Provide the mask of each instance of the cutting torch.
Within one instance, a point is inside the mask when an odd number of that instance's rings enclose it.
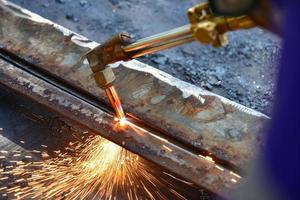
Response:
[[[225,46],[228,42],[226,32],[243,29],[248,29],[257,26],[257,21],[247,14],[240,14],[243,13],[248,13],[247,9],[251,9],[256,5],[246,4],[253,1],[244,0],[245,4],[244,7],[238,7],[245,10],[231,11],[231,15],[226,14],[228,8],[236,8],[235,6],[221,5],[217,7],[216,1],[210,1],[207,3],[201,3],[189,9],[187,13],[190,23],[181,27],[135,41],[132,38],[127,32],[121,32],[95,48],[89,51],[86,56],[93,72],[95,80],[100,87],[104,89],[110,103],[113,108],[118,119],[124,119],[125,115],[117,92],[114,86],[115,76],[112,69],[109,64],[110,64],[120,61],[126,61],[180,45],[196,41],[216,47]],[[235,2],[240,4],[240,1],[226,1],[229,2]],[[221,9],[225,7],[225,11]]]

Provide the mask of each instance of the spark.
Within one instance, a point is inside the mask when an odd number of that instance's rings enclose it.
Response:
[[[234,183],[237,183],[237,180],[233,178],[230,180]]]
[[[98,136],[95,136],[82,143],[72,143],[71,147],[74,151],[71,153],[60,153],[57,157],[51,158],[38,162],[20,163],[8,172],[15,177],[11,187],[1,188],[2,192],[23,199],[117,199],[117,198],[130,200],[141,199],[169,199],[161,192],[162,188],[166,188],[167,181],[153,175],[151,171],[142,159],[138,156],[113,143]],[[178,198],[183,199],[181,195],[172,188],[172,183],[167,187],[170,195],[171,194]],[[8,181],[8,176],[1,172],[0,177],[0,181]]]
[[[243,178],[241,176],[231,171],[230,170],[230,174],[240,179]]]
[[[181,179],[174,176],[173,175],[166,172],[162,172],[168,176],[172,177],[172,178],[184,183],[188,185],[192,185],[192,183]]]
[[[221,171],[224,171],[224,168],[220,167],[222,166],[216,165],[214,166]]]

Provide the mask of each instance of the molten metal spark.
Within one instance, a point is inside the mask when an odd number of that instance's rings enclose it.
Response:
[[[66,153],[64,154],[58,151],[58,157],[49,159],[42,162],[20,163],[12,169],[8,169],[0,174],[0,181],[7,181],[13,174],[14,178],[13,183],[8,187],[2,187],[1,192],[2,196],[11,196],[22,199],[118,199],[116,198],[125,199],[170,199],[160,192],[161,187],[166,188],[166,183],[170,194],[180,199],[185,199],[179,193],[172,189],[172,184],[163,179],[155,177],[139,157],[118,146],[113,143],[98,136],[89,138],[85,143],[70,143],[70,147],[73,151],[73,155]]]

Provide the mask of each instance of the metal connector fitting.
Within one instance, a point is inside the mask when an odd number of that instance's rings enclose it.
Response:
[[[113,83],[115,80],[115,76],[113,71],[110,67],[106,67],[105,69],[94,73],[94,78],[98,86],[104,89],[113,85]]]
[[[123,46],[130,43],[131,38],[129,34],[125,32],[121,32],[108,40],[104,43],[89,51],[86,55],[86,57],[93,72],[95,80],[98,86],[104,89],[111,86],[115,80],[115,76],[113,70],[109,66],[109,64],[119,61],[123,60],[124,62],[130,58],[130,54],[123,51]]]
[[[125,32],[121,32],[108,40],[104,43],[91,50],[86,54],[86,58],[88,59],[90,66],[93,72],[95,73],[104,69],[107,68],[107,65],[110,64],[120,61],[126,61],[130,59],[131,57],[129,53],[125,53],[122,47],[130,43],[131,39],[130,35],[129,34]]]
[[[218,33],[216,29],[216,24],[210,21],[203,21],[205,22],[194,24],[196,25],[192,26],[193,34],[194,37],[199,41],[204,44],[210,44],[214,41],[215,41],[218,35]]]

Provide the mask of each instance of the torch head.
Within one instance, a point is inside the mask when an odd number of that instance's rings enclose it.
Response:
[[[122,32],[114,36],[102,44],[99,45],[93,49],[92,49],[86,54],[86,58],[88,59],[91,70],[95,73],[103,70],[109,66],[107,65],[120,61],[126,61],[131,59],[131,57],[129,53],[124,52],[123,47],[126,45],[131,43],[131,37],[128,33],[124,32]],[[101,88],[104,85],[100,85]]]
[[[125,61],[130,59],[130,55],[124,52],[122,47],[130,43],[131,38],[128,33],[122,32],[108,40],[104,43],[91,50],[87,53],[86,57],[93,72],[94,78],[96,82],[99,87],[105,90],[106,94],[111,105],[115,112],[116,116],[119,120],[126,118],[118,95],[113,85],[115,80],[115,76],[112,68],[108,65],[120,61]]]

